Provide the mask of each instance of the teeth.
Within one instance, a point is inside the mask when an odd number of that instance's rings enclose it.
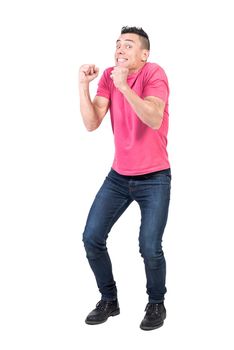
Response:
[[[120,59],[119,57],[118,62],[124,62],[128,59],[121,58]]]

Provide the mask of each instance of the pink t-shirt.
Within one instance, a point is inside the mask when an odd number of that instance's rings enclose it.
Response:
[[[165,72],[158,64],[152,63],[146,63],[138,72],[130,74],[127,79],[128,85],[143,99],[148,96],[154,96],[159,98],[166,102],[163,119],[161,126],[158,130],[154,130],[142,122],[134,111],[121,92],[115,87],[110,75],[113,67],[107,68],[104,72],[99,82],[97,92],[97,96],[102,96],[110,100],[110,113],[115,143],[115,155],[112,167],[115,171],[123,175],[139,175],[170,168],[167,151],[168,113],[168,100],[169,92],[168,81]]]

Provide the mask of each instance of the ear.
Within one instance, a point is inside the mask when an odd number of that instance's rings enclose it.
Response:
[[[143,51],[142,49],[142,55],[141,60],[142,62],[146,62],[149,56],[149,52],[150,54],[149,50],[144,49]]]

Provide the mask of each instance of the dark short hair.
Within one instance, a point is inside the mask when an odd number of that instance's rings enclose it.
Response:
[[[146,32],[140,27],[133,27],[123,26],[121,30],[121,34],[132,33],[139,35],[141,40],[143,49],[151,50],[150,49],[150,43],[149,38]]]

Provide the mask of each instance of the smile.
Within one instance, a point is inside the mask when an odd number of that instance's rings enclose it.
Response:
[[[123,58],[119,58],[118,57],[117,62],[122,63],[127,61],[127,59]]]

